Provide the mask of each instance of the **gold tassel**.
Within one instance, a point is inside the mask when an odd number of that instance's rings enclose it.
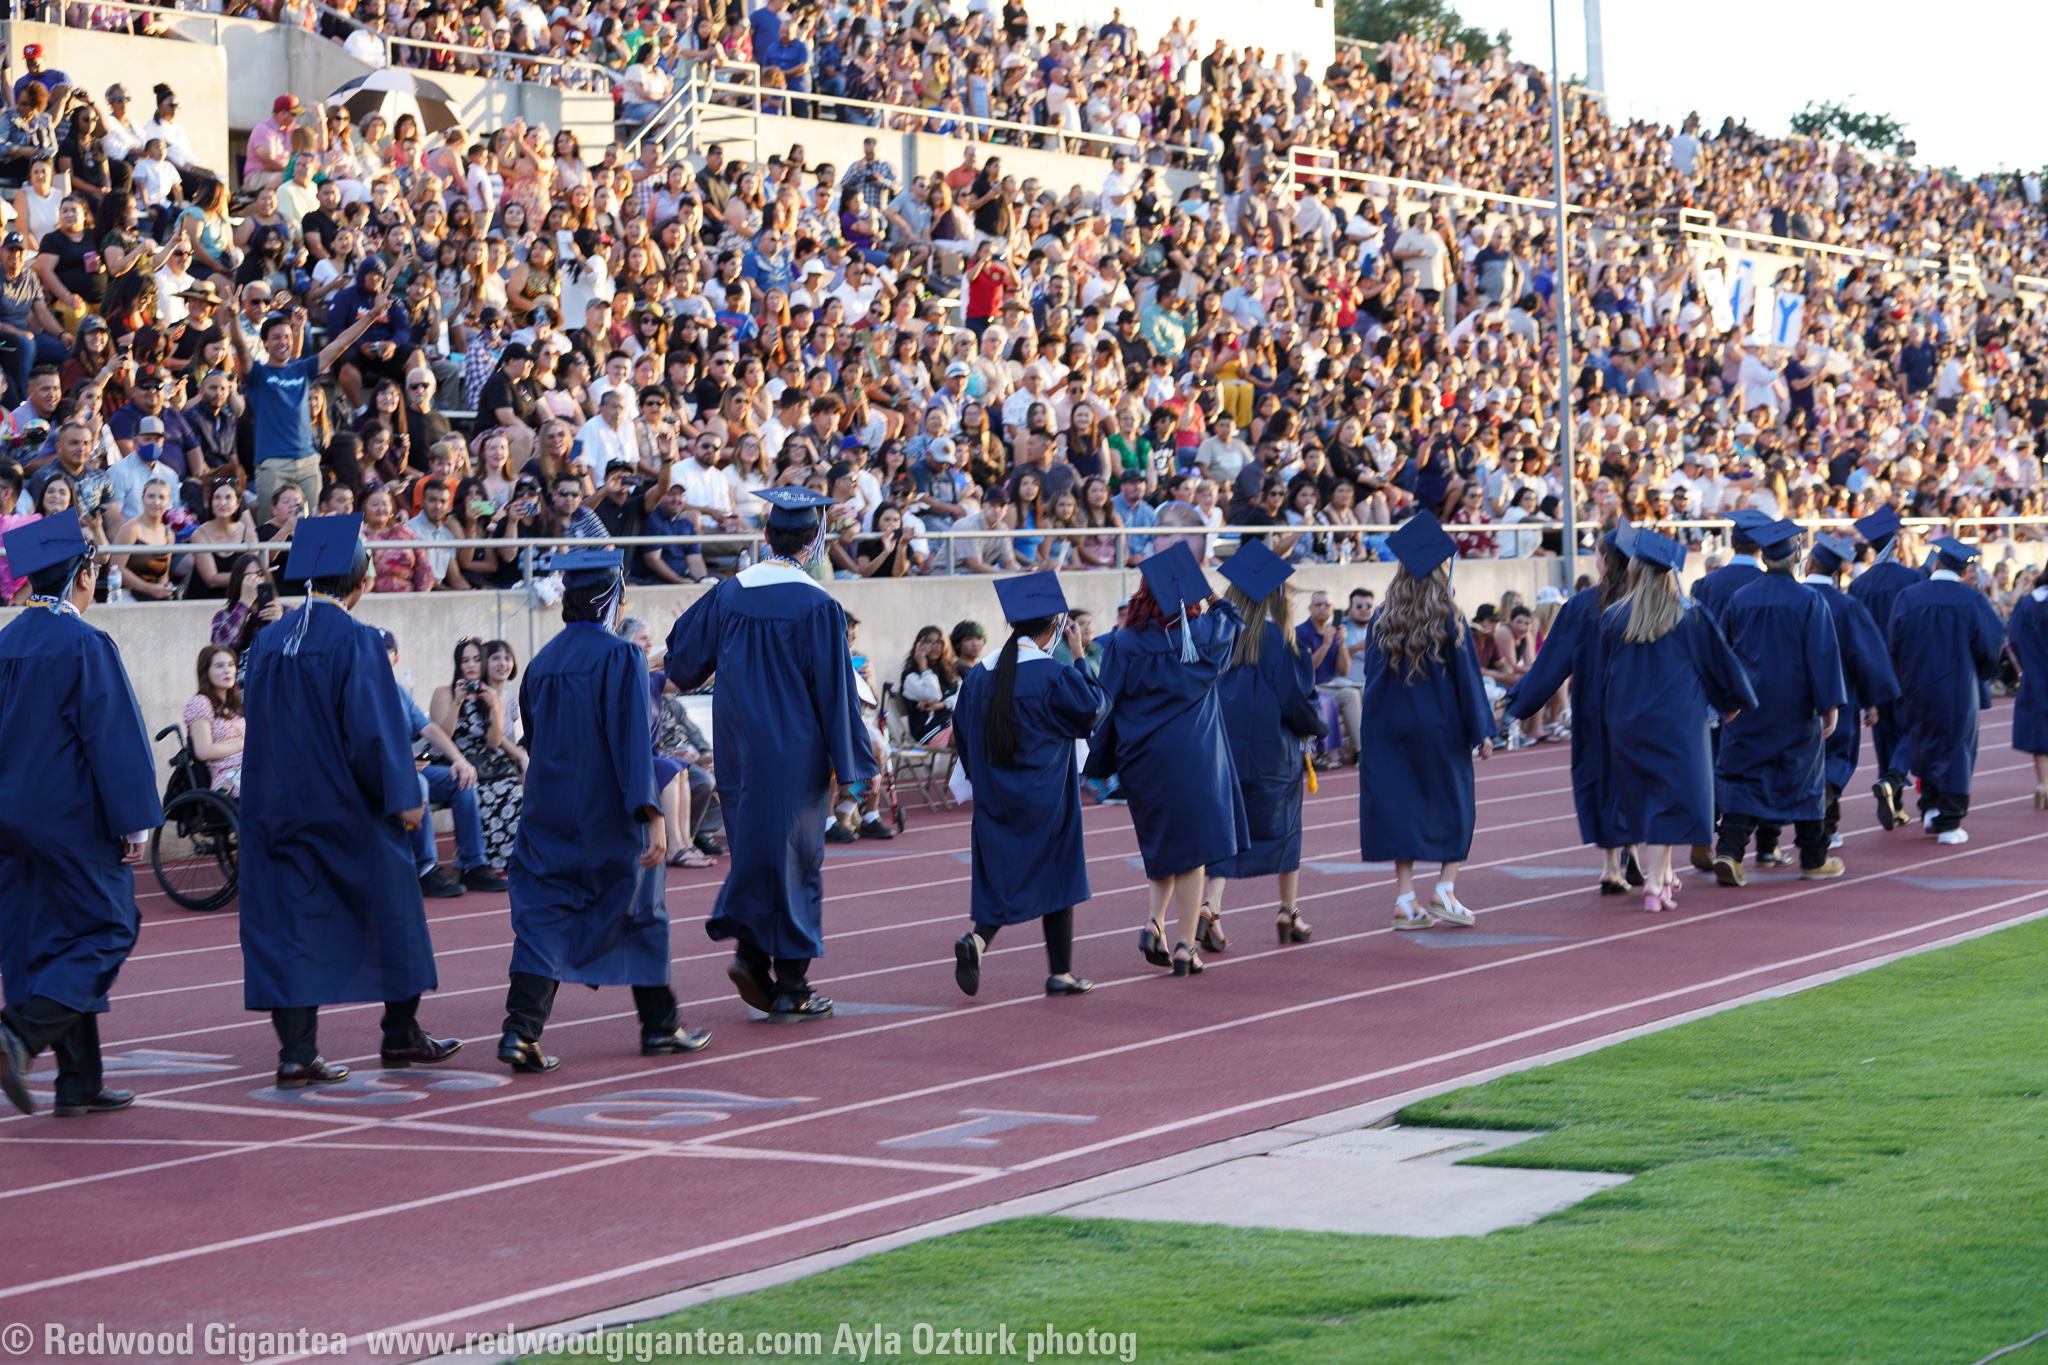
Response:
[[[1313,795],[1319,790],[1317,771],[1314,767],[1312,756],[1304,749],[1304,759],[1306,778],[1306,790],[1308,794]]]

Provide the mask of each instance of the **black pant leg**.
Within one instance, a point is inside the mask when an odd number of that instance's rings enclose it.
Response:
[[[0,1016],[33,1058],[53,1046],[57,1039],[70,1031],[81,1013],[46,997],[35,996],[18,1006],[8,1006],[0,1011]]]
[[[1825,784],[1826,798],[1824,813],[1824,821],[1826,832],[1830,840],[1838,833],[1840,820],[1840,800],[1842,789],[1832,783]]]
[[[1799,852],[1799,861],[1802,869],[1820,868],[1828,859],[1829,830],[1825,819],[1817,820],[1803,820],[1795,822],[1795,839]]]
[[[1755,829],[1756,852],[1760,858],[1775,854],[1778,850],[1781,841],[1782,827],[1777,825],[1757,825]]]
[[[985,947],[993,944],[1001,926],[992,924],[986,924],[979,921],[973,921],[971,925],[972,932],[981,939]]]
[[[271,1019],[280,1044],[279,1066],[307,1065],[318,1057],[317,1032],[317,1005],[272,1009]]]
[[[1731,857],[1739,863],[1746,854],[1751,834],[1756,831],[1757,822],[1754,817],[1734,812],[1725,811],[1720,814],[1718,835],[1715,849],[1716,855]]]
[[[559,982],[537,974],[513,971],[510,976],[503,1032],[513,1033],[525,1042],[538,1042],[551,1013]]]
[[[411,1046],[422,1036],[416,1018],[421,996],[417,994],[405,1000],[385,1002],[385,1010],[380,1020],[385,1050],[399,1051]]]
[[[83,1104],[98,1095],[103,1085],[103,1069],[96,1013],[79,1012],[69,1029],[52,1039],[51,1045],[58,1067],[55,1089],[55,1102],[59,1105]]]
[[[631,989],[643,1036],[661,1036],[673,1033],[681,1026],[676,997],[671,986],[635,986]]]
[[[1068,907],[1047,915],[1042,920],[1049,975],[1056,976],[1068,974],[1071,970],[1074,916],[1072,907]]]
[[[1943,792],[1936,793],[1934,808],[1937,812],[1934,828],[1936,833],[1943,833],[1960,828],[1969,808],[1970,798],[1969,793]]]
[[[794,959],[777,957],[773,959],[773,970],[777,995],[805,996],[812,992],[807,977],[810,959]]]

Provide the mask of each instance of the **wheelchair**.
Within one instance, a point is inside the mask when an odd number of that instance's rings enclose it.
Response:
[[[150,859],[158,883],[174,904],[191,911],[214,911],[232,902],[238,890],[238,840],[239,808],[235,798],[209,787],[206,765],[197,758],[181,725],[170,725],[154,735],[157,742],[174,735],[181,746],[171,760],[172,773],[163,796],[164,822],[152,835]]]

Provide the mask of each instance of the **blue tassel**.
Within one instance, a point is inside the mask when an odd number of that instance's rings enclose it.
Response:
[[[1192,639],[1191,625],[1183,607],[1179,620],[1182,637],[1180,656],[1183,662],[1192,664],[1198,661],[1199,655]]]
[[[287,657],[297,657],[301,647],[310,622],[311,608],[315,600],[309,587],[308,595],[298,615],[283,651]]]

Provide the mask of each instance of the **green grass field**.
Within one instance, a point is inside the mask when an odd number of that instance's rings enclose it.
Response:
[[[1780,1000],[1769,1001],[1415,1105],[1403,1123],[1549,1130],[1485,1160],[1489,1164],[1632,1172],[1635,1180],[1535,1225],[1473,1238],[1419,1240],[1047,1218],[1015,1221],[920,1244],[759,1294],[716,1302],[653,1326],[655,1330],[820,1330],[829,1354],[839,1322],[902,1332],[902,1358],[913,1358],[912,1324],[1098,1327],[1133,1333],[1145,1362],[1617,1362],[1740,1363],[1971,1362],[2048,1324],[2048,925],[2040,921]],[[2048,1340],[2008,1359],[2048,1365]]]

